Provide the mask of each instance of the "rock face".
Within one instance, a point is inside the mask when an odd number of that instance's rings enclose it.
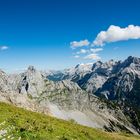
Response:
[[[137,81],[135,80],[140,78],[140,58],[138,58],[130,56],[126,60],[122,62],[120,61],[116,62],[112,60],[109,61],[104,63],[100,61],[96,62],[97,63],[92,64],[92,66],[85,68],[86,70],[84,71],[80,66],[75,67],[75,70],[67,70],[67,75],[66,72],[62,72],[64,76],[59,79],[68,79],[72,81],[77,83],[80,87],[88,92],[88,93],[93,94],[100,96],[104,96],[106,98],[111,100],[118,99],[118,96],[121,96],[121,98],[125,97],[125,95],[126,95],[132,91],[134,84]],[[72,75],[70,71],[74,71]],[[121,92],[121,95],[119,95],[119,92]],[[51,76],[53,77],[53,73]],[[52,80],[51,78],[48,79]],[[85,67],[87,66],[85,65],[84,65]],[[81,68],[82,70],[79,69]],[[75,77],[77,78],[72,78]]]
[[[76,81],[71,78],[71,73],[70,76],[66,76],[69,77],[67,78],[77,83],[82,89],[87,91],[90,95],[91,94],[95,95],[101,98],[104,98],[108,100],[118,104],[121,108],[124,114],[126,114],[130,116],[133,121],[133,117],[134,115],[136,119],[134,119],[138,121],[134,123],[138,130],[139,132],[140,124],[140,108],[140,58],[129,56],[126,60],[122,61],[118,61],[116,62],[112,60],[109,61],[104,63],[100,61],[97,62],[92,65],[92,69],[87,70],[82,77],[79,76],[76,80]],[[79,74],[77,71],[76,75],[81,75],[80,71]]]
[[[43,74],[42,76],[41,72],[37,71],[33,66],[29,66],[27,70],[26,72],[25,70],[25,72],[18,75],[11,75],[9,76],[11,83],[12,87],[14,87],[14,90],[20,94],[29,94],[33,96],[33,97],[37,97],[42,91],[44,87],[44,83]]]
[[[0,70],[0,80],[1,84],[0,91],[0,101],[2,101],[14,104],[17,106],[22,107],[34,111],[41,112],[60,118],[68,120],[73,120],[80,124],[97,128],[103,129],[107,131],[122,131],[134,133],[136,134],[139,133],[139,120],[137,115],[132,108],[128,107],[125,111],[122,107],[126,106],[123,101],[125,93],[129,93],[127,97],[125,95],[125,99],[129,99],[128,102],[133,97],[135,103],[140,104],[137,100],[139,96],[138,96],[137,92],[139,92],[139,59],[130,57],[127,61],[121,62],[115,62],[112,60],[106,63],[98,62],[94,64],[78,65],[74,68],[65,70],[62,72],[50,72],[49,74],[36,70],[33,66],[29,66],[29,68],[23,73],[8,75]],[[101,98],[102,96],[108,99],[113,100],[117,99],[118,102],[110,102],[109,100],[105,100]],[[135,115],[137,121],[133,122],[131,117]],[[119,87],[119,94],[116,90],[116,87]],[[131,75],[127,74],[131,72]],[[48,78],[50,79],[46,78],[46,74]],[[123,82],[120,84],[121,80]],[[122,95],[118,97],[121,93]],[[128,111],[126,110],[131,110],[133,111]],[[95,96],[98,95],[99,97]]]
[[[140,59],[138,58],[132,57],[128,57],[125,61],[117,65],[116,68],[114,68],[115,73],[114,73],[108,78],[100,89],[95,93],[99,95],[99,96],[103,94],[104,96],[105,94],[106,98],[113,100],[122,98],[120,99],[126,98],[127,94],[131,92],[134,86],[134,83],[137,81],[135,80],[140,78]]]
[[[64,71],[51,71],[47,72],[47,78],[54,81],[59,81],[67,79],[69,79],[74,82],[78,82],[77,81],[85,76],[85,74],[90,73],[92,70],[92,63],[87,63],[89,64],[79,64],[76,66],[72,68],[63,70]]]

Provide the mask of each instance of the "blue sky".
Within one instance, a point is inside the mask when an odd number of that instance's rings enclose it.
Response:
[[[139,37],[140,15],[140,0],[0,0],[0,68],[7,71],[13,71],[26,68],[29,65],[33,65],[40,69],[61,69],[73,66],[79,63],[95,62],[97,57],[104,61],[111,59],[124,59],[131,55],[135,56],[140,57],[140,41]],[[104,45],[102,46],[98,42],[97,45],[93,42],[101,31],[107,32],[105,36],[106,40],[103,41]],[[90,43],[86,46],[79,46],[72,49],[73,42],[74,40],[77,44],[81,41],[85,41],[86,40]],[[125,28],[125,36],[117,37],[118,36],[111,33],[116,33],[118,28],[116,27],[120,27],[119,36]],[[96,49],[98,48],[102,48],[102,51],[91,53],[89,49]],[[108,32],[107,31],[111,25],[115,25],[112,32]],[[133,25],[132,30],[133,33],[129,32],[129,25]],[[77,53],[83,49],[87,51],[83,53]],[[93,57],[86,57],[94,53]],[[102,40],[102,37],[99,37],[100,41]],[[111,34],[113,38],[109,36]]]

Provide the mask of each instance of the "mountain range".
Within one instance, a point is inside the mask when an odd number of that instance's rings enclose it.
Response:
[[[140,134],[140,58],[129,56],[126,60],[122,61],[117,61],[111,60],[107,62],[98,61],[95,63],[84,64],[80,64],[72,68],[59,71],[51,71],[43,72],[35,69],[34,66],[29,66],[28,69],[21,73],[11,74],[6,74],[4,71],[0,70],[0,101],[12,104],[16,106],[24,108],[32,111],[37,112],[43,113],[48,115],[66,120],[72,120],[80,124],[91,127],[100,129],[111,132],[122,132],[122,131],[135,134]]]

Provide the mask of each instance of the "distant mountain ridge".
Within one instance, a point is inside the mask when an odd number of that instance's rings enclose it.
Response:
[[[140,128],[139,121],[139,110],[134,110],[136,106],[132,106],[133,102],[137,105],[139,105],[139,72],[140,68],[139,66],[140,58],[130,57],[122,62],[120,61],[116,62],[112,60],[108,61],[110,62],[103,63],[99,61],[93,64],[86,64],[78,65],[74,68],[61,71],[57,72],[53,71],[53,72],[46,73],[36,70],[33,66],[29,66],[28,69],[21,73],[17,74],[11,74],[9,75],[2,71],[0,71],[0,101],[11,103],[17,106],[22,107],[34,111],[39,112],[67,120],[73,120],[80,124],[92,127],[103,129],[107,131],[114,131],[118,132],[123,131],[136,134],[140,133],[139,128]],[[130,90],[129,95],[125,97],[119,95],[123,95]],[[119,91],[120,92],[116,91],[116,84]],[[132,97],[134,100],[130,103]],[[123,80],[123,83],[120,81]]]
[[[129,56],[126,60],[122,61],[117,61],[111,60],[107,62],[103,63],[104,62],[99,61],[93,64],[92,63],[88,70],[87,68],[82,74],[80,70],[78,72],[76,66],[74,71],[73,67],[74,74],[68,73],[63,73],[63,78],[61,77],[60,79],[69,79],[72,81],[77,83],[82,89],[87,91],[90,95],[91,94],[95,95],[101,98],[106,98],[104,99],[110,100],[118,104],[119,104],[126,114],[128,114],[133,118],[135,115],[137,122],[134,122],[140,126],[140,115],[140,87],[140,58]],[[50,78],[54,75],[50,75],[52,76],[47,78]],[[78,67],[80,68],[80,64]],[[139,127],[138,130],[139,132]]]
[[[111,60],[107,62],[104,63],[100,61],[97,61],[96,63],[88,65],[88,68],[86,64],[78,65],[74,68],[64,71],[55,72],[48,75],[48,79],[53,80],[53,77],[55,77],[57,73],[58,80],[56,81],[68,79],[72,81],[77,83],[81,88],[86,90],[88,93],[92,93],[100,96],[100,95],[110,99],[115,99],[115,97],[116,93],[115,92],[112,96],[111,94],[113,94],[108,91],[104,91],[108,88],[108,89],[112,88],[111,89],[113,88],[109,86],[106,84],[111,83],[108,81],[116,80],[115,78],[121,77],[122,83],[121,83],[123,91],[126,92],[131,91],[133,87],[133,83],[136,77],[139,79],[140,75],[140,58],[129,56],[126,60],[122,61],[117,61]],[[127,81],[131,79],[133,81]],[[117,87],[119,83],[118,81],[117,85]],[[131,74],[131,78],[130,76]],[[124,77],[124,81],[123,79]]]

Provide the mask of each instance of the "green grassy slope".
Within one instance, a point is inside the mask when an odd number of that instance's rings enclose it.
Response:
[[[21,140],[136,140],[140,139],[140,137],[126,134],[109,133],[99,130],[87,127],[82,126],[69,121],[69,122],[51,117],[41,114],[29,111],[19,108],[15,107],[15,106],[3,103],[0,102],[0,140],[4,138],[6,139],[4,140],[9,140],[14,139],[12,140],[17,140],[21,137]]]

